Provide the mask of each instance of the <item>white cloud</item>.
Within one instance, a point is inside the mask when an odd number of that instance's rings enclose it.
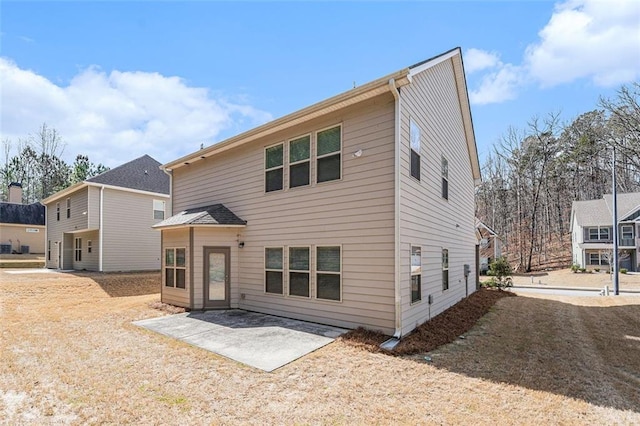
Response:
[[[480,49],[470,48],[464,52],[464,63],[465,71],[469,74],[489,68],[493,68],[500,63],[499,56],[494,53],[485,51]]]
[[[144,154],[149,154],[161,162],[166,162],[198,149],[201,143],[208,145],[223,131],[235,127],[239,121],[254,126],[272,119],[270,115],[249,105],[232,102],[222,97],[214,98],[207,88],[190,87],[180,77],[166,77],[157,73],[112,71],[108,74],[95,67],[83,70],[63,88],[32,71],[22,69],[6,58],[0,58],[0,83],[2,87],[1,138],[16,142],[35,132],[43,122],[57,130],[66,143],[65,160],[72,162],[76,154],[87,154],[91,161],[113,167]]]
[[[540,42],[529,45],[525,53],[525,63],[532,77],[544,87],[570,82],[582,78],[590,79],[597,86],[614,86],[634,79],[640,76],[640,33],[638,25],[640,21],[640,9],[637,0],[571,0],[557,5],[547,25],[539,32]]]
[[[522,69],[511,64],[505,64],[499,63],[494,71],[484,75],[478,89],[469,91],[470,102],[473,104],[483,105],[493,103],[499,103],[516,98],[517,94],[517,90],[521,84],[523,78]]]
[[[520,65],[501,62],[497,54],[478,49],[468,49],[465,55],[465,68],[469,74],[479,71],[485,71],[476,89],[470,90],[470,101],[474,104],[498,103],[513,99],[526,84],[534,83],[544,88],[570,83],[585,78],[597,86],[611,87],[635,80],[640,77],[640,32],[637,27],[640,20],[640,9],[636,0],[569,0],[556,4],[549,22],[538,32],[539,40],[527,46]]]

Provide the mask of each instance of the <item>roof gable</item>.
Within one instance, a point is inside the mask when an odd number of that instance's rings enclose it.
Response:
[[[612,223],[613,205],[613,198],[612,194],[604,194],[603,198],[595,200],[579,201],[574,201],[572,207],[573,214],[575,218],[576,224],[583,227],[588,226],[609,225]],[[640,193],[622,193],[617,195],[618,219],[622,221],[631,216],[640,209]]]
[[[127,163],[105,172],[97,176],[87,179],[86,182],[96,183],[156,193],[169,194],[169,187],[170,183],[169,178],[160,168],[161,164],[157,161],[148,155],[144,155]]]
[[[411,76],[430,68],[445,60],[452,60],[454,68],[458,97],[462,112],[468,151],[474,179],[479,182],[481,178],[480,169],[463,66],[461,49],[457,47],[446,52],[353,89],[277,119],[235,136],[177,159],[162,166],[165,170],[172,170],[206,158],[266,136],[321,116],[391,91],[392,81],[397,89],[411,83]]]

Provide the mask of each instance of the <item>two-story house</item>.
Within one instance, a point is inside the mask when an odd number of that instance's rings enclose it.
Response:
[[[46,267],[66,270],[111,271],[157,270],[161,268],[160,252],[160,235],[151,227],[166,218],[166,212],[170,211],[170,177],[160,169],[160,163],[148,155],[136,159],[101,174],[73,185],[43,200],[46,210]]]
[[[192,309],[237,308],[350,328],[363,326],[400,337],[476,290],[475,257],[474,188],[481,178],[460,48],[455,49],[363,85],[163,165],[172,177],[173,216],[155,226],[162,231],[163,267],[162,301]]]
[[[573,263],[581,267],[591,269],[605,267],[607,269],[613,254],[613,213],[612,194],[605,194],[602,199],[573,202],[571,217],[572,247]],[[619,266],[631,271],[640,271],[640,193],[617,194]]]

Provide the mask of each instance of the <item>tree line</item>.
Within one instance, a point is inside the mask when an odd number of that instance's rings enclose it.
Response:
[[[549,266],[568,266],[571,262],[570,214],[573,201],[598,199],[612,190],[613,153],[615,149],[615,170],[618,193],[640,192],[640,82],[620,87],[614,99],[601,98],[597,109],[582,114],[569,123],[560,123],[559,114],[552,113],[542,118],[532,118],[525,129],[510,128],[488,155],[482,165],[483,183],[476,189],[476,216],[502,236],[506,256],[517,271],[529,271]]]
[[[32,203],[43,199],[78,182],[83,181],[110,169],[102,164],[95,164],[89,160],[88,156],[80,154],[76,156],[75,160],[72,164],[68,164],[61,158],[65,148],[65,144],[57,131],[44,123],[39,127],[37,132],[17,142],[17,154],[11,155],[13,146],[11,140],[5,139],[1,142],[4,156],[4,163],[0,169],[0,199],[5,202],[8,198],[8,188],[10,183],[15,182],[22,184],[23,194],[23,203]]]

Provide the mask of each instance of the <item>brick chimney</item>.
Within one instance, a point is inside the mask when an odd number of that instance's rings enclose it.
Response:
[[[12,182],[9,186],[8,203],[22,204],[22,186],[20,183]]]

